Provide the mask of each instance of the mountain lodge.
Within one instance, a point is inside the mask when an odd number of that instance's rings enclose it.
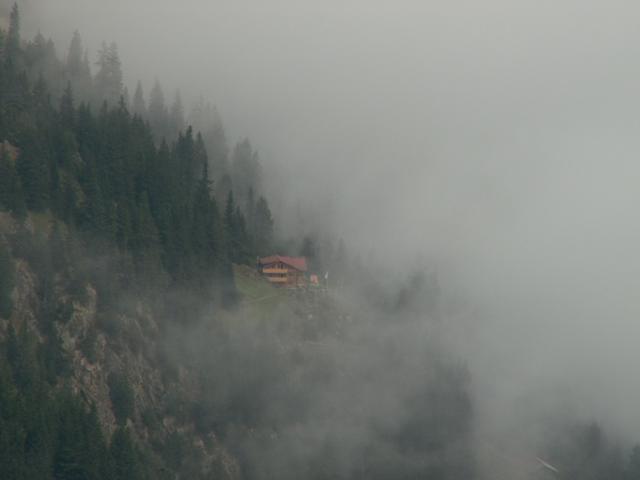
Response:
[[[307,285],[306,273],[307,271],[307,265],[306,258],[302,257],[292,257],[276,255],[265,257],[258,259],[258,269],[271,283],[288,287],[303,287]]]

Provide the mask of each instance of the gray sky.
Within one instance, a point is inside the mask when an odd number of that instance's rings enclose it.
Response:
[[[412,262],[416,251],[435,261],[448,294],[466,298],[467,308],[453,327],[452,342],[469,358],[487,422],[513,414],[524,401],[552,397],[538,408],[553,408],[570,397],[584,416],[602,417],[622,433],[640,439],[640,376],[636,371],[640,333],[640,268],[639,254],[640,154],[640,3],[628,1],[363,1],[149,1],[29,0],[39,13],[28,20],[66,49],[72,30],[78,28],[94,55],[101,40],[118,42],[130,91],[138,78],[149,88],[156,75],[164,84],[167,93],[179,86],[187,103],[201,93],[218,105],[231,140],[248,134],[266,164],[279,166],[291,198],[306,198],[333,228],[356,245],[375,249],[401,264]]]

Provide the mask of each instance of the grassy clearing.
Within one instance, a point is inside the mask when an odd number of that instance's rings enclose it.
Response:
[[[244,265],[234,265],[234,273],[236,286],[241,295],[241,303],[244,307],[259,313],[269,313],[274,311],[282,302],[286,302],[287,298],[286,292],[272,285],[252,268]]]

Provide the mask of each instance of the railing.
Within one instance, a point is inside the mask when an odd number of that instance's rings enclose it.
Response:
[[[262,271],[263,274],[286,274],[288,273],[288,269],[274,268],[263,268]]]
[[[270,282],[275,283],[287,283],[288,280],[287,277],[266,277]]]

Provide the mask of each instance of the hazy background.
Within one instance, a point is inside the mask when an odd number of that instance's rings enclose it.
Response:
[[[45,24],[59,47],[68,45],[71,31],[79,29],[93,59],[102,40],[118,42],[130,93],[139,78],[147,95],[156,76],[162,81],[168,98],[180,87],[187,108],[200,93],[218,106],[231,142],[248,134],[269,171],[280,174],[270,182],[286,189],[287,207],[301,205],[355,248],[375,251],[379,258],[401,266],[426,257],[438,271],[446,296],[450,341],[469,361],[476,389],[481,429],[489,431],[535,426],[537,417],[561,407],[588,418],[599,418],[622,435],[640,439],[640,376],[637,372],[640,337],[639,191],[640,112],[640,5],[625,1],[332,1],[142,1],[32,0],[23,2],[26,35]],[[277,215],[285,229],[287,216]]]

